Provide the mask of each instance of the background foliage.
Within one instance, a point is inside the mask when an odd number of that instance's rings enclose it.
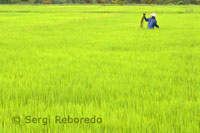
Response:
[[[102,4],[179,4],[177,5],[186,4],[200,4],[200,0],[51,0],[51,3],[54,4],[65,4],[63,3],[70,4],[99,4],[97,3]],[[0,0],[0,3],[5,4],[23,3],[32,3],[30,4],[36,3],[34,4],[40,3],[44,3],[43,1],[45,0]]]

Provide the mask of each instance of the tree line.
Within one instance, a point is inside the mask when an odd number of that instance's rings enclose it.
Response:
[[[65,4],[63,3],[70,4],[179,4],[177,5],[186,4],[200,4],[200,0],[0,0],[0,3],[3,4],[8,4],[23,3],[40,4],[40,3],[47,4]]]

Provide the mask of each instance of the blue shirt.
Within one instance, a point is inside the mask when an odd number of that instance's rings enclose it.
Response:
[[[144,16],[145,21],[149,22],[148,23],[148,27],[149,29],[153,29],[154,27],[154,26],[158,28],[160,27],[157,25],[157,21],[156,21],[155,17],[147,18]]]

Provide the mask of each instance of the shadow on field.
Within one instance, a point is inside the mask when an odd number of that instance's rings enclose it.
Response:
[[[134,11],[80,11],[76,12],[60,11],[26,11],[28,10],[17,11],[1,10],[0,13],[92,13],[97,14],[95,13],[104,14],[116,14],[114,13],[118,14],[121,13],[119,14],[124,14],[128,13],[135,14],[133,13],[137,14],[142,12]],[[169,11],[171,12],[167,11],[154,11],[152,10],[151,12],[161,13],[163,14],[167,14],[182,13],[180,14],[187,13],[200,13],[200,12],[196,12],[191,9],[187,9],[184,11]]]
[[[107,51],[120,52],[121,51],[122,52],[134,51],[135,49],[134,48],[129,48],[127,47],[126,49],[125,47],[109,47],[106,49]],[[104,49],[105,50],[105,49]]]
[[[54,13],[56,11],[25,11],[27,10],[21,11],[11,11],[7,10],[5,11],[0,11],[0,13]]]
[[[98,13],[107,14],[112,13],[110,14],[119,13],[123,13],[121,14],[125,13],[123,14],[127,13],[130,13],[135,14],[133,13],[137,14],[142,12],[137,12],[123,11],[82,11],[82,13]],[[158,11],[150,11],[153,12],[167,14],[182,13],[200,13],[198,12],[194,12],[193,10],[191,11],[176,11],[172,12]]]

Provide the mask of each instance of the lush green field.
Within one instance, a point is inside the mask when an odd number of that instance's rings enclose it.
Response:
[[[185,133],[192,132],[196,133],[200,132],[200,48],[200,6],[101,6],[74,6],[52,5],[48,6],[10,5],[0,5],[0,120],[0,132],[3,133],[61,133],[67,132],[71,133],[86,132],[119,133],[123,132],[132,133],[141,133],[145,132],[152,133]],[[157,21],[161,29],[149,30],[146,29],[146,21],[143,29],[139,28],[141,17],[143,11],[147,11],[148,17],[151,12],[156,12],[158,16]],[[70,118],[84,118],[84,123],[64,123],[56,122],[55,116]],[[103,121],[100,123],[87,123],[89,118],[95,117]],[[31,123],[26,116],[31,116],[33,119]],[[48,117],[50,121],[45,123],[45,117]],[[20,124],[13,124],[18,122],[18,115],[20,118]]]

